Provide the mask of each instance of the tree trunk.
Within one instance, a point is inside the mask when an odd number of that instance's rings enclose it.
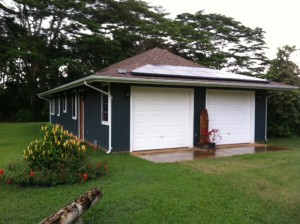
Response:
[[[102,192],[95,188],[87,192],[76,200],[57,212],[51,216],[39,223],[41,224],[77,224],[82,223],[82,221],[81,216],[92,206],[102,197]]]

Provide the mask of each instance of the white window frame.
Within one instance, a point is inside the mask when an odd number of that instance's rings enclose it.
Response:
[[[57,98],[57,116],[60,116],[60,95],[58,95]]]
[[[78,107],[77,109],[78,101],[78,96],[77,91],[72,91],[72,119],[77,120],[77,115]]]
[[[110,98],[109,96],[102,93],[101,96],[101,123],[104,125],[110,125]],[[107,97],[107,120],[103,120],[103,107],[104,97]],[[107,87],[107,91],[109,95],[110,93],[110,88],[109,84],[103,84],[101,87],[101,88],[104,92],[103,87]]]
[[[63,113],[67,113],[67,93],[64,93],[63,96]]]
[[[50,103],[50,115],[55,115],[55,97],[52,96]]]

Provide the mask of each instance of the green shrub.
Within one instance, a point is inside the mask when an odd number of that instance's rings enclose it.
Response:
[[[87,147],[75,136],[67,131],[65,131],[61,125],[46,125],[41,128],[44,135],[42,139],[32,141],[24,152],[24,161],[21,163],[11,163],[4,174],[3,168],[2,171],[1,180],[7,184],[16,184],[20,186],[36,185],[41,186],[53,186],[59,184],[70,184],[78,182],[82,182],[99,177],[105,173],[103,172],[108,171],[107,162],[100,162],[97,164],[91,164],[87,162],[86,153]]]
[[[15,115],[16,117],[17,122],[27,122],[32,121],[32,115],[30,110],[26,108],[23,108],[19,109]]]
[[[65,168],[75,168],[81,165],[85,158],[86,145],[80,143],[80,140],[71,133],[67,131],[63,130],[63,127],[59,125],[47,125],[41,128],[44,135],[43,139],[32,141],[24,152],[24,158],[32,169],[40,169],[42,168],[55,170]]]

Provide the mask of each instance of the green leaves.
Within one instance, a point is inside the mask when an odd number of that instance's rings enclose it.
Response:
[[[273,136],[300,136],[300,90],[289,92],[268,92],[272,96],[269,100],[269,120],[269,133]],[[292,85],[300,86],[300,77],[299,79],[300,72],[299,67],[295,63],[290,60],[291,56],[296,50],[295,46],[284,46],[278,49],[277,58],[271,61],[271,65],[268,70],[266,77],[267,79]]]
[[[217,14],[207,14],[201,11],[194,14],[185,13],[178,15],[175,20],[168,19],[162,8],[149,6],[146,2],[137,0],[124,0],[120,1],[110,0],[44,0],[13,0],[11,4],[0,3],[0,79],[7,86],[9,82],[16,93],[15,101],[22,107],[29,109],[33,115],[33,120],[41,119],[40,111],[44,103],[37,98],[36,94],[55,87],[91,74],[121,60],[155,47],[165,48],[178,55],[208,67],[253,75],[259,75],[264,69],[267,62],[264,52],[265,46],[263,30],[259,28],[251,29],[229,17]],[[2,107],[9,108],[9,104]]]
[[[186,13],[177,16],[176,22],[181,26],[179,37],[175,41],[181,42],[180,43],[178,51],[187,52],[182,55],[205,66],[218,69],[225,69],[228,71],[255,76],[260,75],[265,69],[265,64],[267,64],[267,59],[264,50],[266,49],[266,45],[264,41],[264,31],[259,28],[252,29],[245,26],[231,18],[218,14],[206,14],[201,10],[194,15]]]

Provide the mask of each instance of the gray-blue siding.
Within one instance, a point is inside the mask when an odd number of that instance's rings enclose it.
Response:
[[[258,90],[257,92],[256,90],[255,101],[255,141],[264,141],[265,139],[265,126],[266,118],[265,120],[266,106],[266,91],[264,90]]]
[[[85,94],[84,111],[85,109],[84,118],[85,121],[84,126],[84,133],[85,141],[89,142],[93,144],[95,140],[97,143],[101,148],[108,149],[109,133],[109,126],[107,125],[103,125],[101,121],[101,93],[89,88],[85,88]]]
[[[112,151],[129,151],[130,147],[130,96],[127,94],[130,93],[130,84],[116,84],[112,83],[110,87],[112,98],[112,115],[111,119],[112,125]],[[82,87],[85,93],[84,114],[84,134],[85,140],[91,143],[97,142],[99,146],[108,149],[109,133],[109,129],[107,125],[101,124],[101,93],[86,87]],[[264,140],[265,126],[265,99],[266,91],[262,90],[257,90],[255,100],[255,141],[260,141]],[[200,122],[200,114],[201,110],[205,109],[206,88],[200,87],[194,87],[194,144],[196,146],[199,138]],[[71,97],[71,91],[67,91],[68,100],[67,113],[62,113],[62,105],[61,106],[61,110],[60,117],[56,116],[57,112],[51,116],[52,123],[58,123],[63,125],[65,129],[66,129],[77,135],[78,133],[78,117],[77,120],[72,119]],[[59,101],[62,104],[62,99]]]
[[[67,96],[67,113],[64,113],[63,110],[62,103],[62,99],[63,95],[61,94],[59,94],[60,98],[60,116],[57,116],[58,108],[58,101],[57,99],[58,95],[55,95],[55,115],[51,115],[51,123],[55,124],[59,124],[63,125],[64,129],[65,129],[74,134],[74,135],[78,135],[78,120],[76,120],[72,119],[72,106],[71,101],[72,99],[71,92],[66,92]]]

